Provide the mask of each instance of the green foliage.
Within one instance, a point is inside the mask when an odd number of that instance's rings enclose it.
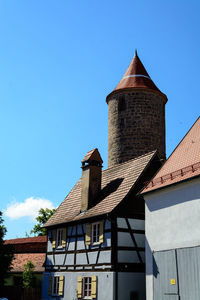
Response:
[[[37,222],[38,222],[33,228],[30,232],[32,234],[33,232],[34,236],[43,236],[47,234],[47,230],[45,228],[41,228],[54,213],[55,211],[55,209],[50,209],[46,208],[46,209],[41,208],[39,211],[38,217],[36,217]]]
[[[23,267],[25,267],[25,269],[23,273],[23,286],[24,288],[28,288],[33,287],[34,271],[35,266],[34,265],[31,261],[27,261],[27,264]]]
[[[5,278],[7,277],[8,273],[11,269],[11,265],[14,255],[14,251],[13,246],[8,244],[4,244],[4,237],[7,231],[6,227],[3,224],[2,212],[0,212],[0,291],[3,289],[1,288],[4,284]]]

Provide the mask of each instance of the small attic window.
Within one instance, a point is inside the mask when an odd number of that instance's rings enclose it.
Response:
[[[118,105],[118,111],[124,111],[126,109],[125,98],[124,96],[120,96],[119,98]]]

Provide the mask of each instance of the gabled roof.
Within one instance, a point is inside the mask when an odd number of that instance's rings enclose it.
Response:
[[[81,178],[77,183],[55,212],[47,222],[46,221],[45,227],[51,226],[97,216],[102,215],[109,213],[121,202],[134,186],[139,178],[150,162],[156,154],[156,151],[154,151],[113,167],[102,171],[102,184],[101,191],[98,198],[94,204],[90,209],[85,212],[80,213],[81,207]]]
[[[135,51],[135,55],[132,60],[127,70],[118,84],[112,92],[107,96],[107,101],[109,97],[109,96],[117,91],[127,89],[137,88],[148,89],[159,92],[161,93],[150,77],[140,59],[137,54],[137,51]],[[167,97],[162,93],[166,98],[166,102],[167,101]]]
[[[192,127],[178,145],[172,153],[165,163],[143,191],[142,193],[153,191],[157,189],[171,185],[196,176],[200,175],[200,116]]]

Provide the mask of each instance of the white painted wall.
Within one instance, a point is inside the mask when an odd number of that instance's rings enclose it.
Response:
[[[60,272],[54,273],[54,275],[64,276],[64,293],[63,297],[52,297],[48,295],[48,293],[49,277],[53,274],[46,272],[43,275],[42,296],[42,300],[56,300],[54,299],[70,300],[77,299],[76,295],[77,287],[77,282],[78,276],[83,276],[81,277],[96,275],[97,277],[97,299],[100,300],[114,300],[115,298],[115,293],[114,295],[115,289],[115,274],[112,272]]]
[[[147,300],[153,300],[153,274],[152,276],[153,267],[152,252],[157,251],[179,248],[191,247],[200,245],[200,178],[194,178],[194,179],[160,190],[144,195],[145,201],[146,225],[145,223],[146,237],[146,278]]]

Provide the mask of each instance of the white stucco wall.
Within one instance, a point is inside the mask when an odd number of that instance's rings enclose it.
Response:
[[[198,246],[200,245],[200,178],[195,178],[192,180],[185,182],[160,190],[151,193],[144,196],[146,204],[145,205],[146,221],[145,225],[146,235],[146,278],[147,300],[153,300],[153,274],[152,276],[153,267],[152,252],[173,249]]]
[[[97,298],[95,299],[102,300],[114,300],[115,298],[115,274],[112,272],[64,272],[52,273],[45,272],[43,275],[42,298],[42,300],[73,300],[77,299],[76,295],[77,289],[77,282],[78,276],[86,277],[89,276],[96,275],[97,277]],[[59,297],[49,296],[48,293],[49,277],[53,275],[64,276],[64,295]]]

